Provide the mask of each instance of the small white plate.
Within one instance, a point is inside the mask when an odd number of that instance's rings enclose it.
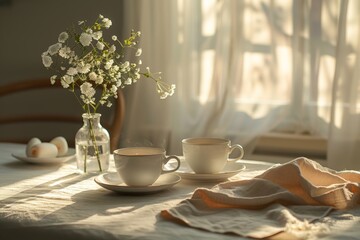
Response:
[[[94,181],[101,186],[107,189],[115,192],[126,193],[149,193],[161,191],[169,188],[178,183],[182,178],[178,175],[173,173],[163,174],[156,180],[156,182],[149,186],[143,187],[134,187],[126,185],[120,178],[117,172],[112,172],[108,173],[105,173],[94,178]]]
[[[186,162],[184,158],[180,155],[181,165],[180,167],[176,172],[184,179],[200,181],[218,181],[225,180],[237,174],[242,171],[246,168],[245,165],[240,163],[241,160],[231,162],[227,162],[224,168],[221,172],[217,173],[209,174],[198,174],[193,171]],[[171,164],[173,163],[168,163]]]
[[[16,153],[12,153],[12,156],[17,159],[28,163],[37,164],[58,164],[63,162],[68,161],[75,158],[75,149],[69,149],[67,154],[65,156],[48,158],[41,157],[43,158],[33,157],[27,157],[25,152]]]

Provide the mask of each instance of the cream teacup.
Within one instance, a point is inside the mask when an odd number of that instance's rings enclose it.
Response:
[[[182,140],[183,155],[190,168],[196,173],[201,174],[210,174],[220,172],[225,166],[228,161],[235,161],[240,159],[244,156],[244,151],[241,145],[237,144],[233,145],[232,146],[230,140],[221,138],[190,138]],[[234,149],[238,149],[240,152],[239,156],[233,159],[229,159],[229,155]]]
[[[154,183],[158,179],[160,175],[164,173],[168,173],[176,171],[180,166],[180,161],[178,157],[174,156],[170,156],[166,157],[165,150],[161,148],[145,147],[131,147],[129,148],[124,148],[118,149],[113,152],[114,154],[115,167],[120,177],[126,185],[131,186],[138,187],[142,187],[150,185]],[[164,165],[171,159],[175,159],[177,162],[177,166],[173,169],[169,170],[165,170]]]

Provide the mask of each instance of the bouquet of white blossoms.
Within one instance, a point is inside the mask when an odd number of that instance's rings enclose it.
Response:
[[[112,105],[111,99],[117,97],[118,89],[134,83],[142,76],[152,79],[156,84],[156,88],[162,100],[174,93],[175,85],[171,85],[161,80],[160,73],[151,73],[147,66],[145,71],[141,71],[140,67],[141,63],[140,56],[143,50],[137,47],[140,32],[131,31],[130,36],[121,42],[116,35],[112,36],[110,41],[106,41],[103,35],[103,30],[110,28],[112,24],[111,20],[100,15],[92,25],[87,25],[87,21],[80,21],[77,26],[73,26],[71,30],[60,33],[58,37],[58,42],[50,46],[42,55],[42,61],[45,67],[56,71],[56,75],[51,76],[50,80],[53,85],[59,80],[63,87],[72,91],[88,116],[95,114],[99,106],[105,105],[109,107]],[[102,151],[97,142],[91,121],[90,122],[89,134],[94,150],[100,171],[104,170],[101,161],[100,162]],[[86,172],[87,156],[91,151],[87,146],[82,150],[84,153],[84,172]],[[134,54],[135,63],[123,59],[131,54],[131,50]]]
[[[50,77],[50,80],[53,85],[56,81],[60,81],[63,87],[73,91],[87,113],[95,113],[98,107],[105,104],[110,107],[112,97],[116,98],[118,89],[130,85],[140,79],[141,75],[155,81],[157,90],[162,100],[174,93],[175,85],[168,84],[161,79],[160,73],[153,74],[147,66],[143,72],[140,70],[141,60],[139,59],[135,62],[124,60],[126,54],[126,50],[132,50],[137,58],[141,55],[142,49],[137,47],[140,32],[131,31],[131,35],[127,39],[120,41],[116,35],[113,35],[110,42],[105,40],[103,34],[103,30],[111,27],[113,21],[100,15],[92,25],[88,26],[86,21],[81,21],[69,31],[61,32],[58,38],[58,42],[52,45],[41,55],[43,64],[46,68],[55,70],[57,74]],[[80,100],[76,93],[76,87],[80,87]],[[97,96],[96,91],[102,92]],[[80,28],[80,33],[76,30]]]

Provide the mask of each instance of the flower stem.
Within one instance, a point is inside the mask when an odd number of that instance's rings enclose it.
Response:
[[[90,125],[89,132],[90,130],[90,135],[92,139],[94,148],[98,163],[100,172],[102,172],[102,168],[101,164],[99,151],[95,136],[94,134],[93,123],[92,121],[89,121]]]
[[[86,174],[87,170],[87,154],[88,150],[87,152],[88,147],[87,146],[82,146],[82,148],[84,149],[80,150],[84,152],[84,171]]]
[[[89,115],[89,130],[90,135],[94,148],[98,163],[100,173],[101,172],[103,171],[102,168],[100,159],[100,155],[98,146],[96,140],[94,132],[93,122],[90,118],[91,114],[93,116],[90,112],[90,108],[88,104],[87,107],[87,111]]]

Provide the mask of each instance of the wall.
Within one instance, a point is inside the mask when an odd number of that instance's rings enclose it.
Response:
[[[49,75],[45,68],[42,65],[40,56],[48,47],[56,41],[59,33],[78,21],[86,19],[95,20],[100,13],[109,18],[113,21],[113,26],[109,31],[119,35],[122,25],[122,13],[122,1],[116,0],[40,0],[11,0],[9,4],[0,5],[0,64],[1,82],[22,80],[32,77],[45,77]]]
[[[59,34],[73,24],[77,24],[78,20],[87,20],[92,21],[96,19],[99,13],[112,20],[113,25],[109,31],[109,35],[115,34],[121,37],[122,21],[122,9],[123,1],[117,0],[6,0],[0,0],[0,86],[10,82],[21,81],[30,79],[51,77],[51,73],[44,68],[41,61],[41,53],[47,50],[48,46],[56,42]],[[0,116],[18,111],[22,112],[26,111],[30,112],[41,111],[59,111],[68,110],[81,113],[82,110],[74,98],[70,93],[61,89],[61,92],[53,92],[40,96],[37,94],[34,96],[25,95],[20,99],[14,96],[5,100],[0,100]],[[26,135],[33,136],[38,133],[42,135],[49,135],[56,134],[67,135],[71,137],[74,135],[73,129],[69,130],[64,128],[59,130],[55,133],[50,132],[57,127],[52,126],[38,125],[33,125],[20,129],[11,126],[0,128],[0,134],[4,135],[8,134]],[[56,104],[47,104],[50,99],[55,100]],[[25,105],[25,110],[18,110]],[[17,107],[9,107],[14,103]],[[29,103],[31,99],[35,102]]]

